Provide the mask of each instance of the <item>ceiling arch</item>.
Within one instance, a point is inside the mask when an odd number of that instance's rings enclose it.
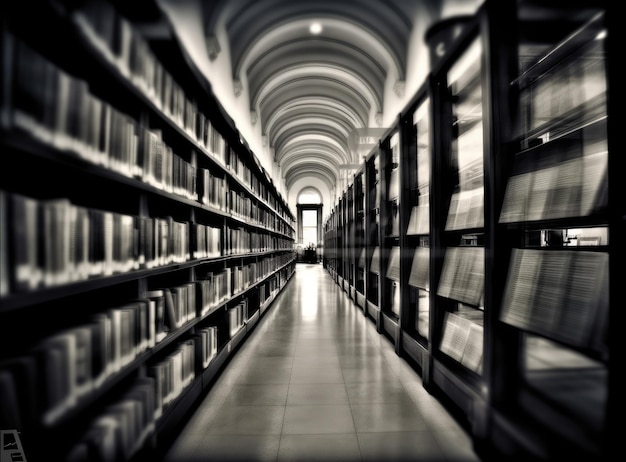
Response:
[[[279,167],[288,193],[291,186],[307,177],[322,181],[332,191],[338,190],[347,165],[355,165],[348,140],[356,130],[379,129],[384,118],[386,91],[402,87],[406,77],[410,39],[417,13],[422,14],[431,20],[437,16],[444,0],[208,0],[203,3],[206,36],[216,36],[218,30],[225,33],[235,94],[246,95],[252,123],[257,125],[271,156]],[[314,20],[322,25],[321,33],[312,34],[308,28]]]
[[[331,99],[348,108],[358,116],[358,120],[362,125],[367,126],[370,113],[370,106],[365,96],[357,92],[358,91],[339,79],[325,79],[312,77],[308,78],[305,77],[300,79],[290,81],[268,93],[260,104],[259,116],[262,122],[267,118],[271,118],[273,114],[295,98],[300,97],[304,95],[308,98],[312,98]]]
[[[356,71],[330,59],[320,57],[314,65],[309,62],[294,64],[284,68],[268,65],[264,67],[263,75],[256,78],[250,78],[249,92],[252,110],[259,110],[260,103],[267,100],[268,96],[289,83],[306,82],[306,80],[317,80],[319,84],[338,80],[351,88],[367,101],[367,105],[378,112],[382,111],[382,103],[384,92],[384,79],[375,82],[375,76],[365,70]],[[329,88],[330,92],[334,91]]]
[[[366,126],[366,121],[360,119],[358,114],[351,108],[330,97],[318,97],[302,96],[286,103],[278,108],[274,113],[268,115],[264,126],[267,133],[272,133],[284,123],[300,115],[310,115],[321,120],[328,120],[330,124],[333,121],[351,128],[356,127],[360,128]]]
[[[363,2],[356,0],[322,0],[314,1],[267,0],[263,2],[250,1],[242,11],[227,23],[227,30],[230,37],[237,37],[236,42],[231,42],[231,57],[235,76],[245,67],[245,63],[250,57],[263,55],[265,50],[276,45],[311,36],[308,29],[310,21],[320,21],[324,27],[323,36],[335,40],[346,41],[359,48],[357,39],[369,45],[367,49],[380,61],[393,62],[402,78],[407,46],[406,38],[411,31],[411,20],[382,2],[371,2],[371,8],[363,8]],[[266,14],[270,7],[272,14]]]

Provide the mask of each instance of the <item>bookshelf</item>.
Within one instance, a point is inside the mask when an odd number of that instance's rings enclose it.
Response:
[[[502,332],[518,341],[500,361],[513,361],[515,374],[499,379],[516,394],[512,411],[498,406],[496,431],[503,432],[502,419],[517,423],[520,415],[537,425],[532,452],[544,458],[558,454],[599,459],[607,455],[611,425],[607,410],[611,404],[609,381],[609,357],[615,350],[610,351],[608,336],[609,308],[611,304],[610,285],[616,281],[608,272],[613,257],[610,236],[614,236],[610,218],[608,189],[610,149],[608,143],[606,12],[597,6],[578,19],[567,21],[561,19],[565,12],[557,9],[557,17],[545,21],[536,36],[526,32],[535,25],[524,19],[519,21],[517,32],[519,39],[518,75],[511,81],[517,96],[517,120],[509,144],[509,173],[498,222],[511,245],[508,270],[498,321]],[[506,432],[499,445],[506,451],[519,445],[516,436]],[[517,12],[523,19],[525,12],[523,3]],[[550,29],[554,21],[559,21],[557,32]]]
[[[380,198],[381,234],[381,270],[379,279],[380,307],[381,314],[380,323],[380,330],[386,335],[397,345],[399,336],[400,312],[402,296],[400,283],[401,271],[400,232],[401,180],[402,169],[400,161],[400,151],[401,135],[399,129],[393,130],[381,140],[379,152],[381,167],[381,194]]]
[[[379,333],[392,337],[398,354],[409,359],[421,375],[424,388],[437,397],[471,433],[476,451],[490,460],[604,459],[621,446],[622,393],[620,329],[623,322],[619,276],[624,255],[624,194],[620,160],[616,155],[621,111],[615,96],[622,90],[615,61],[608,58],[619,53],[617,17],[604,3],[578,2],[566,7],[560,2],[502,2],[487,0],[474,15],[450,18],[432,26],[425,36],[431,50],[431,73],[366,159],[363,171],[365,240],[359,244],[365,276],[365,313],[376,322]],[[398,196],[391,190],[392,138],[399,135],[400,183]],[[396,317],[389,287],[397,281],[401,298]],[[396,236],[391,218],[397,203],[399,232]]]
[[[366,294],[365,313],[376,325],[380,330],[380,303],[381,267],[382,263],[381,248],[381,193],[382,187],[380,157],[379,146],[371,150],[365,164],[365,186],[366,190],[365,231],[366,244],[365,248]]]
[[[346,279],[344,285],[344,289],[348,294],[350,299],[354,301],[356,296],[355,291],[355,286],[356,282],[355,277],[356,272],[355,249],[355,223],[354,182],[348,186],[345,195],[345,208],[344,212],[345,220],[345,226],[344,239],[346,250],[345,257]]]
[[[365,228],[365,196],[363,167],[354,175],[354,240],[355,266],[355,303],[364,310],[366,306],[365,302],[366,290],[365,286],[366,276],[366,269]]]
[[[406,225],[406,230],[401,241],[401,246],[406,257],[403,266],[402,293],[406,300],[402,305],[401,324],[403,334],[400,348],[420,366],[423,377],[428,376],[429,364],[430,315],[431,309],[431,250],[430,228],[431,218],[431,174],[432,138],[431,120],[431,97],[426,86],[419,93],[415,101],[400,119],[407,132],[408,143],[401,153],[401,164],[406,166],[409,173],[405,177],[406,190],[405,203],[402,208],[401,215]]]
[[[0,403],[3,429],[18,430],[26,458],[63,460],[132,459],[161,448],[180,427],[184,418],[295,271],[294,218],[289,207],[216,99],[209,85],[185,54],[155,2],[143,2],[135,6],[99,1],[23,3],[7,7],[2,26],[2,165],[0,177],[0,330]],[[156,37],[143,34],[145,24],[158,26],[163,33]]]

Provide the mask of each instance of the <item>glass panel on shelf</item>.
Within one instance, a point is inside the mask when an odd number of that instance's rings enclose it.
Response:
[[[430,285],[429,281],[430,267],[430,162],[430,100],[426,99],[418,105],[413,115],[413,120],[415,139],[415,158],[414,165],[417,171],[415,175],[410,175],[409,184],[412,202],[407,228],[407,236],[414,236],[407,249],[409,253],[414,252],[408,279],[408,285],[410,305],[409,320],[409,331],[424,339],[428,339],[430,312]]]
[[[395,132],[390,138],[390,156],[388,168],[388,186],[386,199],[388,200],[387,236],[398,237],[400,230],[399,222],[400,192],[400,141],[399,132]]]
[[[584,24],[572,22],[571,30],[562,32],[561,40],[531,42],[526,34],[520,42],[520,76],[513,82],[519,93],[519,125],[512,144],[514,153],[499,220],[518,243],[511,253],[499,318],[501,322],[519,330],[521,366],[519,380],[512,380],[518,386],[519,406],[526,414],[569,441],[582,452],[597,453],[602,445],[601,434],[605,425],[608,382],[609,255],[608,198],[608,158],[606,57],[604,39],[606,35],[603,14],[592,15],[587,12],[589,20]]]
[[[591,19],[586,26],[572,34],[558,46],[539,58],[535,56],[535,63],[525,67],[525,72],[516,80],[520,94],[520,121],[519,150],[513,161],[513,170],[507,186],[500,222],[505,223],[586,216],[605,210],[608,200],[608,158],[606,108],[606,80],[604,39],[606,32],[602,24],[602,14]],[[524,61],[530,61],[529,51],[533,47],[525,47]]]
[[[452,163],[458,173],[458,178],[451,199],[445,230],[455,230],[473,228],[479,228],[483,226],[483,201],[484,195],[483,154],[482,93],[480,69],[482,49],[479,39],[475,39],[459,60],[451,69],[448,74],[449,90],[452,103],[453,127],[451,144],[452,152]]]
[[[451,151],[450,166],[454,173],[449,208],[444,229],[449,235],[448,241],[457,245],[445,248],[440,278],[436,293],[439,298],[438,307],[442,317],[439,351],[458,363],[466,369],[482,375],[485,266],[484,234],[481,229],[484,225],[484,159],[481,61],[483,53],[481,42],[477,36],[469,45],[449,70],[447,76],[452,118],[450,146]]]
[[[413,185],[417,191],[417,203],[412,206],[408,227],[407,235],[413,235],[428,234],[430,229],[429,211],[430,189],[430,123],[429,118],[430,104],[428,99],[418,107],[413,117],[415,127],[416,139],[416,157],[417,175],[414,177],[417,183]]]

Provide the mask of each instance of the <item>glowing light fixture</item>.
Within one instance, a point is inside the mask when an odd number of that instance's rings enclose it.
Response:
[[[309,28],[310,33],[316,35],[320,34],[321,33],[323,28],[320,22],[312,22]]]

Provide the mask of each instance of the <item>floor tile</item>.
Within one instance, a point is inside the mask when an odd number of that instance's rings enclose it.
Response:
[[[277,459],[280,442],[280,436],[276,435],[207,435],[195,449],[197,459],[192,459],[184,462],[204,461],[209,462],[271,462]],[[182,462],[184,461],[172,460],[172,462]]]
[[[207,429],[207,434],[223,435],[228,434],[246,435],[280,434],[282,428],[285,406],[261,406],[257,405],[239,406],[234,406],[224,404],[220,409],[215,418]]]
[[[428,429],[424,421],[418,413],[415,406],[408,405],[401,403],[382,403],[378,404],[351,404],[351,407],[357,432],[361,432],[420,431]]]
[[[225,402],[225,405],[285,405],[287,400],[288,384],[238,384],[234,386]]]
[[[361,456],[363,462],[378,462],[383,461],[406,462],[445,462],[448,460],[444,452],[439,446],[437,442],[429,432],[382,432],[378,433],[358,433],[358,440]]]
[[[310,405],[315,404],[325,404],[348,403],[348,395],[344,383],[290,383],[287,398],[287,404],[306,404]]]
[[[360,461],[360,453],[356,434],[352,434],[312,435],[285,435],[281,438],[278,456],[278,462],[312,462],[316,461],[323,462],[356,462]]]
[[[338,383],[343,384],[344,380],[341,368],[337,366],[338,367],[297,367],[293,366],[290,383]]]
[[[350,408],[347,404],[326,404],[322,405],[286,405],[283,426],[283,434],[313,434],[336,433],[354,433],[355,429]]]
[[[351,404],[366,404],[389,403],[401,403],[410,405],[414,405],[411,396],[407,393],[402,384],[397,381],[379,381],[377,382],[356,382],[346,383],[346,387],[349,400]]]

